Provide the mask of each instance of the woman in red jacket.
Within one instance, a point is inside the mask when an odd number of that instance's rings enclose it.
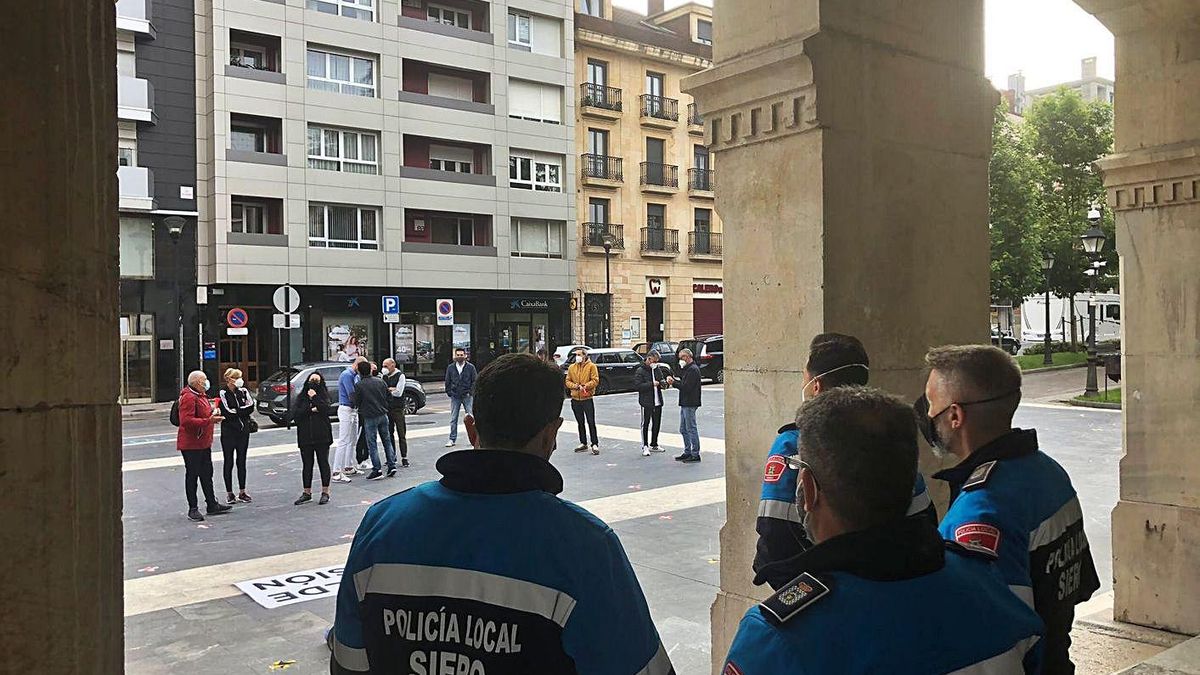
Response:
[[[193,371],[188,377],[188,386],[181,391],[178,401],[179,428],[177,434],[177,448],[181,453],[185,466],[185,492],[189,505],[188,518],[194,521],[204,521],[204,516],[199,512],[196,490],[198,479],[202,487],[206,501],[208,515],[227,513],[231,507],[218,502],[214,494],[212,478],[213,470],[211,458],[213,437],[213,425],[222,421],[224,417],[214,413],[213,408],[206,395],[208,384],[207,376],[202,371]]]

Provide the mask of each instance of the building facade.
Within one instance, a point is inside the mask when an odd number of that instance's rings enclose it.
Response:
[[[193,0],[118,0],[115,4],[117,32],[118,164],[120,227],[120,336],[121,370],[119,401],[126,403],[166,400],[175,396],[181,387],[179,373],[195,369],[200,361],[197,307],[195,300],[196,208],[194,189],[196,182],[194,20]]]
[[[1030,108],[1037,99],[1053,93],[1062,88],[1077,91],[1086,102],[1098,101],[1111,104],[1115,102],[1115,81],[1097,76],[1097,57],[1089,57],[1081,60],[1081,79],[1026,91],[1024,74],[1019,73],[1010,75],[1008,81],[1008,90],[1004,94],[1012,113],[1022,116]]]
[[[396,358],[410,375],[439,377],[456,346],[468,349],[478,364],[510,351],[529,351],[571,341],[570,302],[576,271],[574,114],[573,13],[569,3],[546,0],[199,0],[196,25],[199,170],[199,283],[208,288],[206,363],[215,371],[231,366],[243,369],[247,381],[255,384],[280,365],[305,361]],[[275,290],[286,283],[299,291],[299,328],[276,328]],[[385,323],[381,305],[385,296],[399,296],[398,323]]]
[[[648,16],[612,7],[610,0],[576,0],[575,35],[575,77],[577,81],[576,146],[580,158],[577,212],[580,223],[577,304],[573,319],[576,335],[590,346],[626,346],[646,341],[671,340],[722,332],[722,227],[713,202],[716,173],[704,141],[702,117],[690,97],[680,93],[680,79],[712,65],[712,14],[710,8],[691,3],[665,12],[661,0],[650,1]]]

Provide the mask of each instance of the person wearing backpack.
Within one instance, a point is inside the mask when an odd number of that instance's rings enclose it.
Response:
[[[199,523],[205,519],[198,509],[196,488],[199,481],[204,493],[208,515],[226,514],[232,508],[217,501],[213,487],[212,445],[214,433],[213,426],[225,418],[215,413],[206,395],[209,385],[207,376],[201,371],[192,371],[188,377],[188,385],[182,389],[172,412],[172,421],[178,421],[177,448],[181,453],[185,467],[185,494],[189,505],[188,518]]]

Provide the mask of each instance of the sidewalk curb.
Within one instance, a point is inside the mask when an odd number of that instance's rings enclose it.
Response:
[[[1093,408],[1099,409],[1118,410],[1122,410],[1122,404],[1118,403],[1100,402],[1088,402],[1073,400],[1063,400],[1061,402],[1074,407]]]
[[[1022,375],[1026,375],[1038,373],[1042,373],[1069,370],[1081,368],[1085,368],[1087,363],[1076,364],[1044,367],[1026,370],[1022,370]]]

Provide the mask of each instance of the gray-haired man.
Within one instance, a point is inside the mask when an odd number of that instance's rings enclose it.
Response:
[[[700,441],[696,419],[696,413],[701,404],[701,375],[699,366],[695,363],[693,353],[686,348],[679,351],[681,375],[679,379],[668,377],[668,384],[679,390],[680,419],[680,432],[684,442],[684,452],[674,459],[686,463],[700,463]]]

